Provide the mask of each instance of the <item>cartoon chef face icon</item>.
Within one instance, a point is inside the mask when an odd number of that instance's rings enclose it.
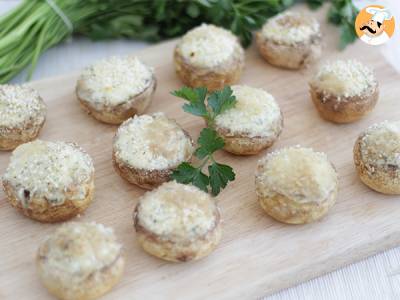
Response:
[[[392,24],[394,28],[394,19],[389,10],[385,8],[370,6],[361,11],[356,21],[356,30],[361,40],[370,45],[380,45],[386,42],[390,39],[389,31],[390,34]],[[364,16],[361,15],[365,9]]]

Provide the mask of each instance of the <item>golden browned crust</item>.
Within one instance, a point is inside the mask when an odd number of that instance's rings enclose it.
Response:
[[[89,300],[96,299],[108,292],[120,281],[124,270],[124,260],[121,254],[120,254],[113,263],[89,275],[84,281],[77,284],[71,280],[70,286],[65,286],[65,282],[60,280],[59,278],[50,277],[46,275],[47,273],[45,265],[46,257],[41,257],[38,252],[36,259],[36,264],[38,269],[38,273],[42,283],[48,290],[48,291],[59,299],[68,300]]]
[[[88,182],[83,184],[86,191],[85,198],[82,200],[73,199],[73,188],[70,192],[66,192],[66,197],[64,202],[60,205],[53,205],[45,198],[30,198],[27,202],[26,206],[19,200],[14,189],[7,181],[3,181],[3,186],[9,203],[24,215],[30,218],[41,222],[52,223],[64,221],[68,220],[83,212],[90,204],[93,197],[94,189],[93,176]],[[29,197],[29,191],[26,191],[27,197]]]
[[[378,100],[379,94],[378,84],[373,90],[369,89],[361,95],[347,97],[328,94],[318,90],[311,85],[310,88],[311,98],[321,117],[329,121],[336,123],[348,123],[356,121],[362,118],[373,110]]]
[[[160,185],[165,182],[169,181],[173,170],[172,168],[168,169],[156,170],[149,170],[139,169],[129,166],[122,161],[118,159],[114,151],[113,154],[112,159],[115,169],[119,175],[130,183],[137,185],[142,188],[150,190]]]
[[[178,47],[175,47],[174,54],[174,62],[177,75],[182,81],[186,85],[190,87],[206,87],[210,91],[222,89],[226,85],[231,85],[238,82],[244,67],[244,53],[242,48],[239,45],[235,50],[232,59],[216,67],[210,68],[199,68],[191,66],[184,58],[181,54]]]
[[[388,194],[400,194],[400,179],[398,175],[398,167],[394,165],[390,166],[385,169],[377,164],[367,167],[364,162],[361,155],[361,142],[364,135],[360,135],[356,141],[353,149],[354,161],[357,172],[362,182],[369,187],[374,190],[381,193]],[[367,171],[373,169],[373,172]]]
[[[330,192],[326,199],[318,203],[314,202],[306,203],[299,203],[281,194],[277,194],[272,197],[264,197],[259,194],[258,199],[261,206],[266,211],[268,215],[281,222],[289,224],[301,224],[310,223],[318,220],[325,216],[329,210],[336,202],[338,188],[336,185],[336,188]]]
[[[110,124],[120,124],[129,118],[135,115],[142,114],[147,108],[151,103],[157,84],[156,78],[153,76],[148,87],[144,91],[128,100],[116,106],[103,105],[99,108],[94,106],[91,102],[81,98],[76,94],[78,100],[85,111],[96,119],[102,122]],[[77,91],[79,88],[79,80],[76,89]]]
[[[190,241],[173,241],[167,237],[155,234],[141,225],[137,214],[139,203],[135,209],[133,214],[134,226],[139,244],[143,247],[144,250],[150,254],[162,259],[173,262],[184,262],[193,260],[197,260],[209,255],[217,246],[221,239],[221,234],[222,234],[219,210],[216,209],[214,226],[204,235]]]
[[[265,149],[269,148],[274,143],[276,139],[267,138],[263,137],[255,137],[237,136],[231,137],[218,134],[223,138],[224,142],[224,150],[233,154],[238,155],[252,155],[256,154]]]
[[[38,122],[38,120],[31,120],[27,123],[20,127],[14,128],[8,128],[0,127],[0,150],[6,151],[14,149],[21,144],[26,143],[33,140],[37,137],[45,122],[46,117],[45,119],[46,109],[43,105],[43,109],[40,114],[40,118],[42,118],[42,122]]]
[[[256,41],[258,49],[262,57],[269,63],[275,66],[290,69],[298,69],[306,67],[319,59],[321,55],[322,51],[321,37],[318,35],[313,36],[308,43],[298,43],[291,45],[278,43],[272,40],[266,39],[261,32],[256,32]]]
[[[238,155],[253,155],[258,153],[265,149],[266,149],[273,145],[280,135],[283,127],[283,116],[281,111],[280,121],[272,130],[272,134],[267,137],[263,137],[259,136],[251,137],[246,133],[240,134],[233,134],[229,129],[223,128],[216,126],[215,129],[217,131],[218,135],[222,137],[224,141],[224,150],[233,154]]]

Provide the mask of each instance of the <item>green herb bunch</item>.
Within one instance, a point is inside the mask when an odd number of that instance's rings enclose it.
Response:
[[[352,0],[331,0],[332,3],[329,9],[328,14],[328,21],[340,27],[340,41],[339,48],[343,49],[349,44],[355,41],[357,37],[356,32],[354,28],[355,20],[358,13],[358,9],[354,5]],[[313,9],[319,8],[327,0],[307,0],[309,6]]]
[[[230,166],[218,163],[214,157],[214,153],[224,147],[224,141],[218,134],[213,127],[216,116],[235,106],[236,99],[231,88],[228,86],[222,90],[211,93],[206,100],[207,94],[207,89],[203,87],[199,88],[191,88],[185,87],[172,93],[172,94],[189,102],[183,105],[183,110],[193,115],[201,117],[205,119],[207,127],[202,129],[197,141],[198,147],[193,154],[200,162],[195,166],[187,162],[181,163],[173,173],[171,178],[181,183],[187,184],[191,183],[207,193],[210,188],[213,195],[218,195],[222,189],[226,187],[229,181],[235,180],[235,174],[233,170]],[[202,171],[207,165],[208,175]]]
[[[286,9],[299,0],[194,0],[188,1],[178,0],[56,0],[23,0],[21,4],[4,16],[0,17],[0,83],[5,83],[17,74],[25,67],[30,64],[29,79],[42,52],[64,40],[72,34],[85,35],[94,40],[117,38],[130,38],[156,41],[181,35],[190,29],[202,23],[211,23],[229,29],[239,37],[244,46],[248,46],[252,40],[252,34],[254,30],[259,29],[268,18]],[[342,32],[341,47],[356,39],[352,21],[357,11],[350,0],[332,0],[329,15],[329,20],[340,27]],[[70,22],[72,27],[67,25],[49,2],[54,3]],[[323,0],[304,0],[314,8],[322,4]]]
[[[358,13],[358,9],[353,4],[352,0],[335,0],[330,8],[328,14],[328,18],[330,22],[340,27],[341,36],[340,41],[340,48],[343,49],[350,43],[354,42],[357,37],[354,25]]]

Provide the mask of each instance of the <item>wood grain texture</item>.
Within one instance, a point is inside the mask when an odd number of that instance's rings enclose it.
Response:
[[[283,111],[285,124],[282,135],[272,149],[298,144],[326,152],[338,170],[340,178],[340,190],[337,203],[327,217],[314,224],[295,226],[281,224],[266,216],[256,200],[254,189],[254,172],[257,161],[263,154],[251,157],[238,157],[224,153],[219,154],[220,160],[233,166],[237,174],[237,180],[218,197],[223,219],[223,235],[221,244],[214,253],[201,261],[182,264],[170,264],[145,254],[136,242],[132,219],[133,208],[144,191],[127,183],[116,174],[111,164],[111,142],[117,127],[103,124],[86,115],[80,107],[74,95],[74,88],[77,76],[73,75],[34,83],[48,105],[48,118],[40,135],[40,139],[74,141],[88,151],[94,160],[96,169],[94,201],[85,214],[75,220],[100,222],[113,228],[124,245],[127,265],[122,281],[104,299],[148,298],[157,299],[252,298],[260,297],[327,272],[380,251],[400,244],[400,224],[397,220],[400,213],[399,197],[381,195],[365,187],[356,175],[352,160],[352,148],[359,132],[374,122],[398,119],[397,114],[400,76],[383,61],[376,50],[357,44],[340,53],[333,49],[337,42],[336,29],[325,27],[323,31],[326,42],[324,57],[357,58],[375,68],[380,85],[380,99],[373,113],[355,124],[337,125],[326,122],[319,117],[309,97],[307,81],[313,69],[297,72],[277,69],[264,62],[253,47],[246,51],[246,66],[241,83],[264,88],[275,96]],[[34,258],[39,243],[59,225],[41,224],[28,219],[18,213],[7,203],[4,193],[0,191],[0,254],[0,299],[52,299],[40,283],[36,273]],[[174,118],[196,138],[203,122],[181,111],[182,101],[170,95],[170,91],[181,86],[172,68],[172,53],[175,42],[171,41],[148,49],[138,54],[143,60],[154,67],[159,84],[154,101],[148,112],[164,111],[167,115]],[[4,173],[10,154],[0,152],[0,174]]]

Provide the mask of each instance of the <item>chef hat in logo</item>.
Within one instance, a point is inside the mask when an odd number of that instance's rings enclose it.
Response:
[[[373,15],[371,19],[376,22],[383,24],[385,20],[389,20],[393,17],[392,16],[389,10],[375,7],[367,7],[366,10],[366,12]]]

